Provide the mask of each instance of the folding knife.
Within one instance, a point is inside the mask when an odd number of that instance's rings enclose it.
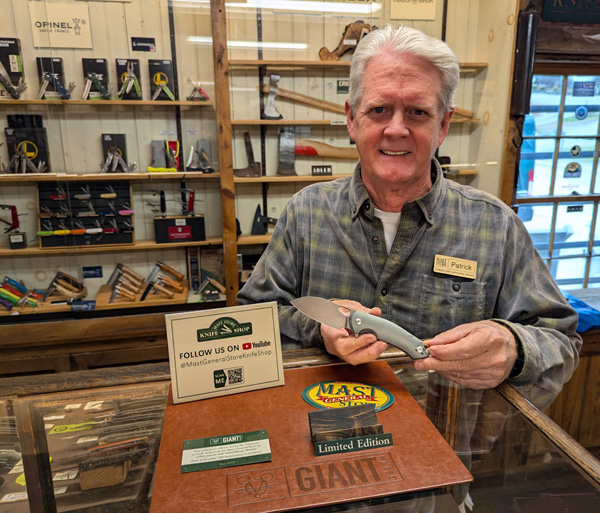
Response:
[[[380,340],[397,347],[402,350],[414,360],[429,357],[429,351],[422,341],[395,323],[377,316],[344,307],[326,299],[312,296],[307,296],[290,301],[296,308],[309,317],[321,323],[337,329],[348,329],[358,336],[364,333],[372,333]]]

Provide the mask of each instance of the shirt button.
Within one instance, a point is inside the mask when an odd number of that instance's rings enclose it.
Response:
[[[455,283],[452,285],[452,289],[456,292],[460,291],[461,287],[461,285],[457,283]]]
[[[373,244],[379,244],[380,240],[379,236],[373,236],[372,239]]]
[[[385,288],[381,290],[381,294],[382,296],[386,296],[388,292],[389,291]]]
[[[364,207],[366,211],[369,211],[370,209],[370,203],[367,202],[365,205],[365,207]]]

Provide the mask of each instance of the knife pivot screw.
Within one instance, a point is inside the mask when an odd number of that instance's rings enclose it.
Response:
[[[359,318],[358,317],[355,321],[355,322],[357,325],[361,325],[362,324],[362,320]]]

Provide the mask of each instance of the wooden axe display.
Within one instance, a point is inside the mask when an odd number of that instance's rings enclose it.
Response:
[[[274,97],[278,96],[320,108],[339,114],[345,115],[345,110],[344,105],[340,105],[335,103],[316,98],[280,88],[272,84],[265,84],[262,89],[263,93],[269,94],[265,111],[269,110],[270,113],[278,112],[274,104]],[[281,119],[282,117],[279,113],[279,117],[269,117],[269,119]],[[273,92],[275,86],[275,95]]]
[[[294,165],[295,161],[295,155],[302,155],[314,157],[330,158],[354,160],[358,160],[359,156],[357,149],[352,147],[340,147],[332,146],[322,142],[295,138],[295,131],[293,127],[285,127],[280,133],[279,152],[279,158],[277,174],[282,175],[297,175]]]
[[[331,52],[325,47],[321,48],[319,52],[320,61],[338,61],[341,56],[350,51],[355,49],[362,38],[377,27],[373,27],[369,24],[364,23],[361,19],[346,26],[340,42],[335,50]]]
[[[339,114],[345,114],[345,107],[342,105],[312,97],[277,87],[276,82],[274,87],[272,83],[270,84],[265,84],[262,89],[263,93],[269,94],[266,110],[277,113],[279,117],[270,117],[267,119],[283,119],[276,109],[274,102],[274,97],[278,96],[317,107]],[[454,110],[454,115],[469,119],[474,117],[473,111],[457,107]]]

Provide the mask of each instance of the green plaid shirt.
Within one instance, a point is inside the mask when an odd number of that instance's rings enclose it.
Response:
[[[305,347],[323,345],[318,323],[310,320],[289,304],[292,299],[308,295],[355,300],[368,307],[381,307],[383,317],[400,325],[423,340],[461,324],[492,318],[506,326],[520,339],[526,359],[522,372],[509,381],[537,404],[550,403],[577,366],[581,339],[576,332],[577,315],[560,293],[519,218],[501,201],[487,193],[446,180],[435,160],[432,172],[434,186],[424,197],[404,205],[398,230],[389,255],[386,250],[382,223],[374,214],[374,205],[361,179],[359,162],[353,176],[308,186],[292,197],[278,220],[270,243],[238,297],[241,304],[274,300],[278,302],[280,327],[284,340],[292,339]],[[433,271],[435,255],[458,258],[477,262],[476,279],[437,273]]]

